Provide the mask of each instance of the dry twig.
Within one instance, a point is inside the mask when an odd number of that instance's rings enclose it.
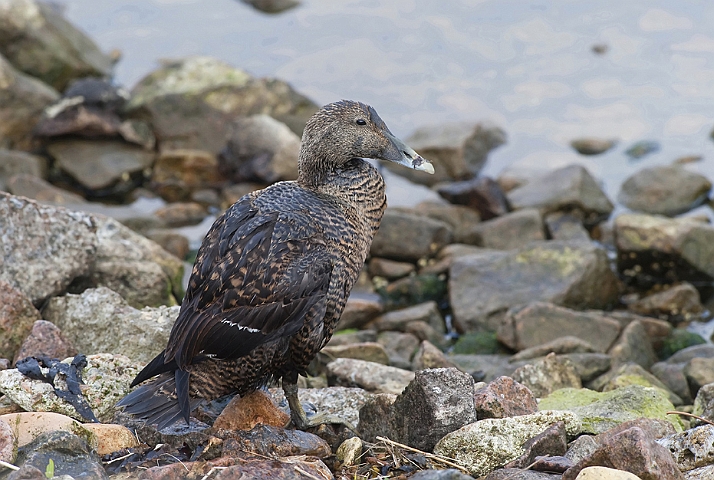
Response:
[[[430,459],[440,462],[457,469],[467,474],[470,473],[465,468],[457,464],[454,459],[422,451],[404,444],[399,443],[387,438],[378,436],[377,435],[376,439],[383,442],[387,443],[412,452],[421,454]]]
[[[699,420],[705,423],[710,425],[714,425],[714,422],[700,416],[695,415],[690,413],[679,411],[669,411],[665,413],[668,414],[675,414],[677,415],[691,417]]]

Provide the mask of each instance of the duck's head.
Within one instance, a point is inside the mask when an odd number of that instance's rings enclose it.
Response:
[[[369,158],[389,161],[432,174],[435,170],[430,163],[393,135],[374,109],[370,106],[359,102],[343,100],[325,106],[313,115],[308,121],[304,130],[299,160],[299,175],[298,180],[304,183],[314,183],[331,170],[337,169],[354,158]]]

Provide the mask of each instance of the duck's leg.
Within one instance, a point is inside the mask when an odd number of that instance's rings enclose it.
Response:
[[[348,421],[334,415],[319,413],[308,419],[306,414],[298,398],[298,389],[297,382],[290,382],[283,378],[282,387],[289,406],[292,424],[299,430],[304,430],[324,424],[341,424],[355,432],[358,430]]]

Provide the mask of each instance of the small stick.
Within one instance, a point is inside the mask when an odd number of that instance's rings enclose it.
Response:
[[[434,454],[427,453],[412,447],[394,441],[384,437],[377,436],[376,439],[383,442],[397,446],[406,450],[424,455],[425,457],[433,459],[458,469],[465,473],[468,473],[468,470],[461,466],[455,463],[453,463],[453,459]]]
[[[695,415],[690,413],[679,411],[669,411],[665,413],[668,414],[673,414],[695,418],[705,423],[710,425],[714,425],[714,422],[700,416]]]
[[[125,459],[131,456],[136,454],[135,452],[131,452],[127,454],[108,461],[107,462],[103,462],[106,463],[108,465],[115,462]]]
[[[20,470],[20,468],[14,465],[4,461],[0,460],[0,466],[2,466],[10,469],[16,471]]]
[[[223,470],[229,467],[222,467],[214,466],[203,476],[201,480],[207,480],[210,475],[215,471]]]
[[[295,465],[294,466],[294,470],[306,476],[312,480],[321,480],[321,479],[302,469],[299,466]]]

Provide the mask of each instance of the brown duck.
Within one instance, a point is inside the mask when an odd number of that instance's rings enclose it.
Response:
[[[203,400],[212,400],[231,393],[243,395],[281,378],[294,426],[302,429],[325,421],[319,418],[307,419],[297,397],[297,378],[331,337],[367,255],[386,206],[385,184],[380,174],[365,158],[386,160],[431,173],[434,167],[393,135],[372,107],[355,101],[341,101],[324,106],[306,123],[298,162],[299,172],[297,181],[280,182],[242,197],[214,222],[198,252],[178,318],[173,327],[166,348],[137,375],[131,386],[157,376],[119,402],[128,412],[162,428],[183,417],[188,423],[190,412]]]

